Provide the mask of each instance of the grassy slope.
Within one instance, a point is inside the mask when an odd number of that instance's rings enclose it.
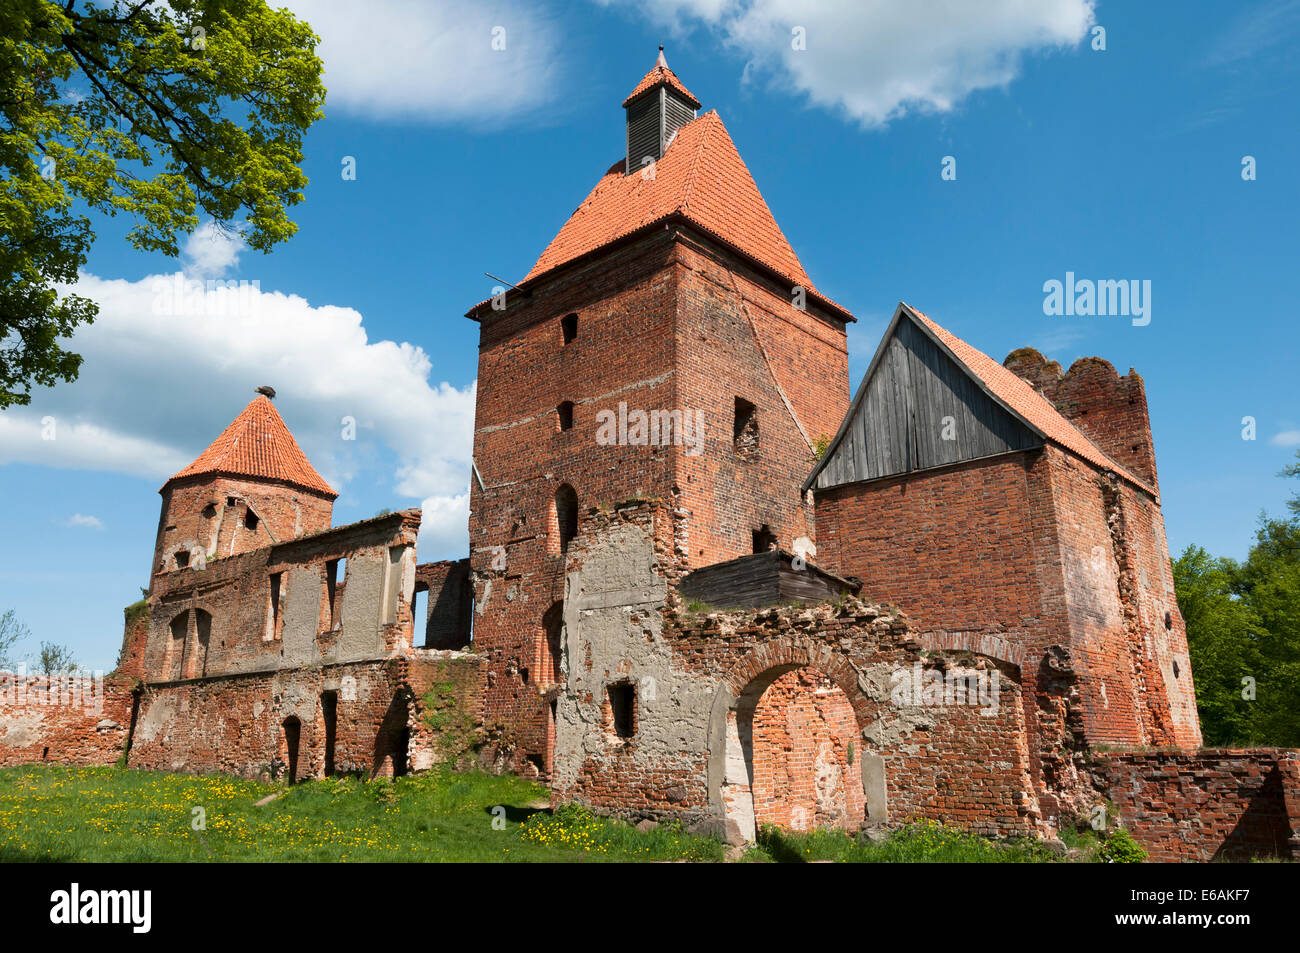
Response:
[[[543,787],[509,776],[433,773],[387,781],[325,780],[296,785],[270,804],[257,806],[256,801],[285,788],[220,776],[198,777],[107,768],[71,768],[41,765],[0,769],[0,861],[539,861],[722,860],[724,847],[716,840],[690,836],[668,825],[646,833],[571,807],[554,814],[538,808],[548,797]],[[760,846],[745,856],[750,860],[929,861],[1040,861],[1050,856],[1037,845],[997,845],[929,823],[906,830],[880,845],[859,845],[841,834],[765,835]],[[207,828],[193,830],[201,807]]]

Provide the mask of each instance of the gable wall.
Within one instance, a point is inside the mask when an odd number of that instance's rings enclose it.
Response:
[[[1041,445],[1041,440],[986,394],[973,379],[904,314],[869,374],[863,399],[855,406],[848,429],[817,478],[816,486],[824,488],[858,480],[867,480],[978,459]]]

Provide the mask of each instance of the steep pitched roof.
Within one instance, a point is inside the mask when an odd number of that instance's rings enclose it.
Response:
[[[282,481],[334,497],[338,495],[314,469],[269,399],[259,394],[211,444],[196,460],[169,479],[167,483],[187,477],[206,474],[217,474]]]
[[[661,47],[658,59],[656,63],[624,101],[622,105],[626,107],[649,90],[661,85],[667,85],[674,89],[696,109],[700,109],[701,103],[690,92],[666,64]]]
[[[653,177],[636,173],[625,175],[623,161],[618,162],[600,180],[541,255],[523,280],[521,286],[560,266],[639,231],[675,218],[682,218],[735,249],[844,316],[845,321],[855,320],[846,310],[817,291],[776,222],[717,113],[712,110],[681,127],[663,157],[655,164]]]
[[[1053,442],[1102,469],[1113,471],[1127,481],[1155,496],[1157,492],[1150,484],[1139,478],[1108,456],[1056,409],[1051,403],[1020,377],[932,320],[921,312],[901,301],[881,345],[893,334],[898,320],[911,319],[931,337],[995,401],[1044,439]],[[874,360],[848,411],[839,431],[805,483],[804,489],[811,487],[841,441],[859,405],[866,393],[868,380],[875,365]]]

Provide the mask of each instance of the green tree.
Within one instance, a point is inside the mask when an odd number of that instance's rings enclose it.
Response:
[[[69,674],[78,670],[78,664],[70,647],[42,640],[39,652],[34,660],[36,669],[43,674],[47,675],[60,674]]]
[[[10,609],[0,615],[0,670],[10,670],[16,665],[11,653],[15,645],[25,640],[30,634],[29,628],[18,619],[14,610]]]
[[[1185,619],[1204,739],[1210,745],[1262,744],[1289,747],[1300,746],[1300,492],[1289,499],[1290,519],[1261,518],[1255,541],[1244,563],[1212,557],[1200,547],[1190,546],[1172,563],[1179,605]],[[1279,474],[1285,477],[1300,477],[1300,464],[1291,464]]]
[[[322,113],[324,94],[316,37],[306,24],[260,0],[118,0],[98,6],[75,0],[6,0],[0,7],[0,407],[30,403],[30,386],[75,380],[82,358],[61,346],[78,325],[94,321],[96,303],[59,287],[75,281],[93,240],[90,213],[132,216],[128,240],[136,248],[176,256],[178,234],[194,230],[202,213],[223,227],[240,230],[249,246],[264,251],[296,232],[287,208],[300,202],[307,179],[301,170],[303,134]]]
[[[1259,679],[1263,664],[1257,647],[1261,623],[1251,607],[1235,595],[1239,568],[1234,560],[1214,557],[1201,547],[1192,545],[1173,561],[1173,572],[1179,607],[1185,621],[1202,732],[1205,745],[1220,746],[1245,743],[1252,733],[1253,702],[1242,697],[1243,679]]]

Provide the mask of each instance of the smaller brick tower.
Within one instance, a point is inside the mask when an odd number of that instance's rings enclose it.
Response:
[[[330,528],[336,493],[313,468],[268,397],[263,389],[195,461],[171,477],[159,491],[163,499],[150,578],[160,573],[195,565],[200,561],[232,555]]]

